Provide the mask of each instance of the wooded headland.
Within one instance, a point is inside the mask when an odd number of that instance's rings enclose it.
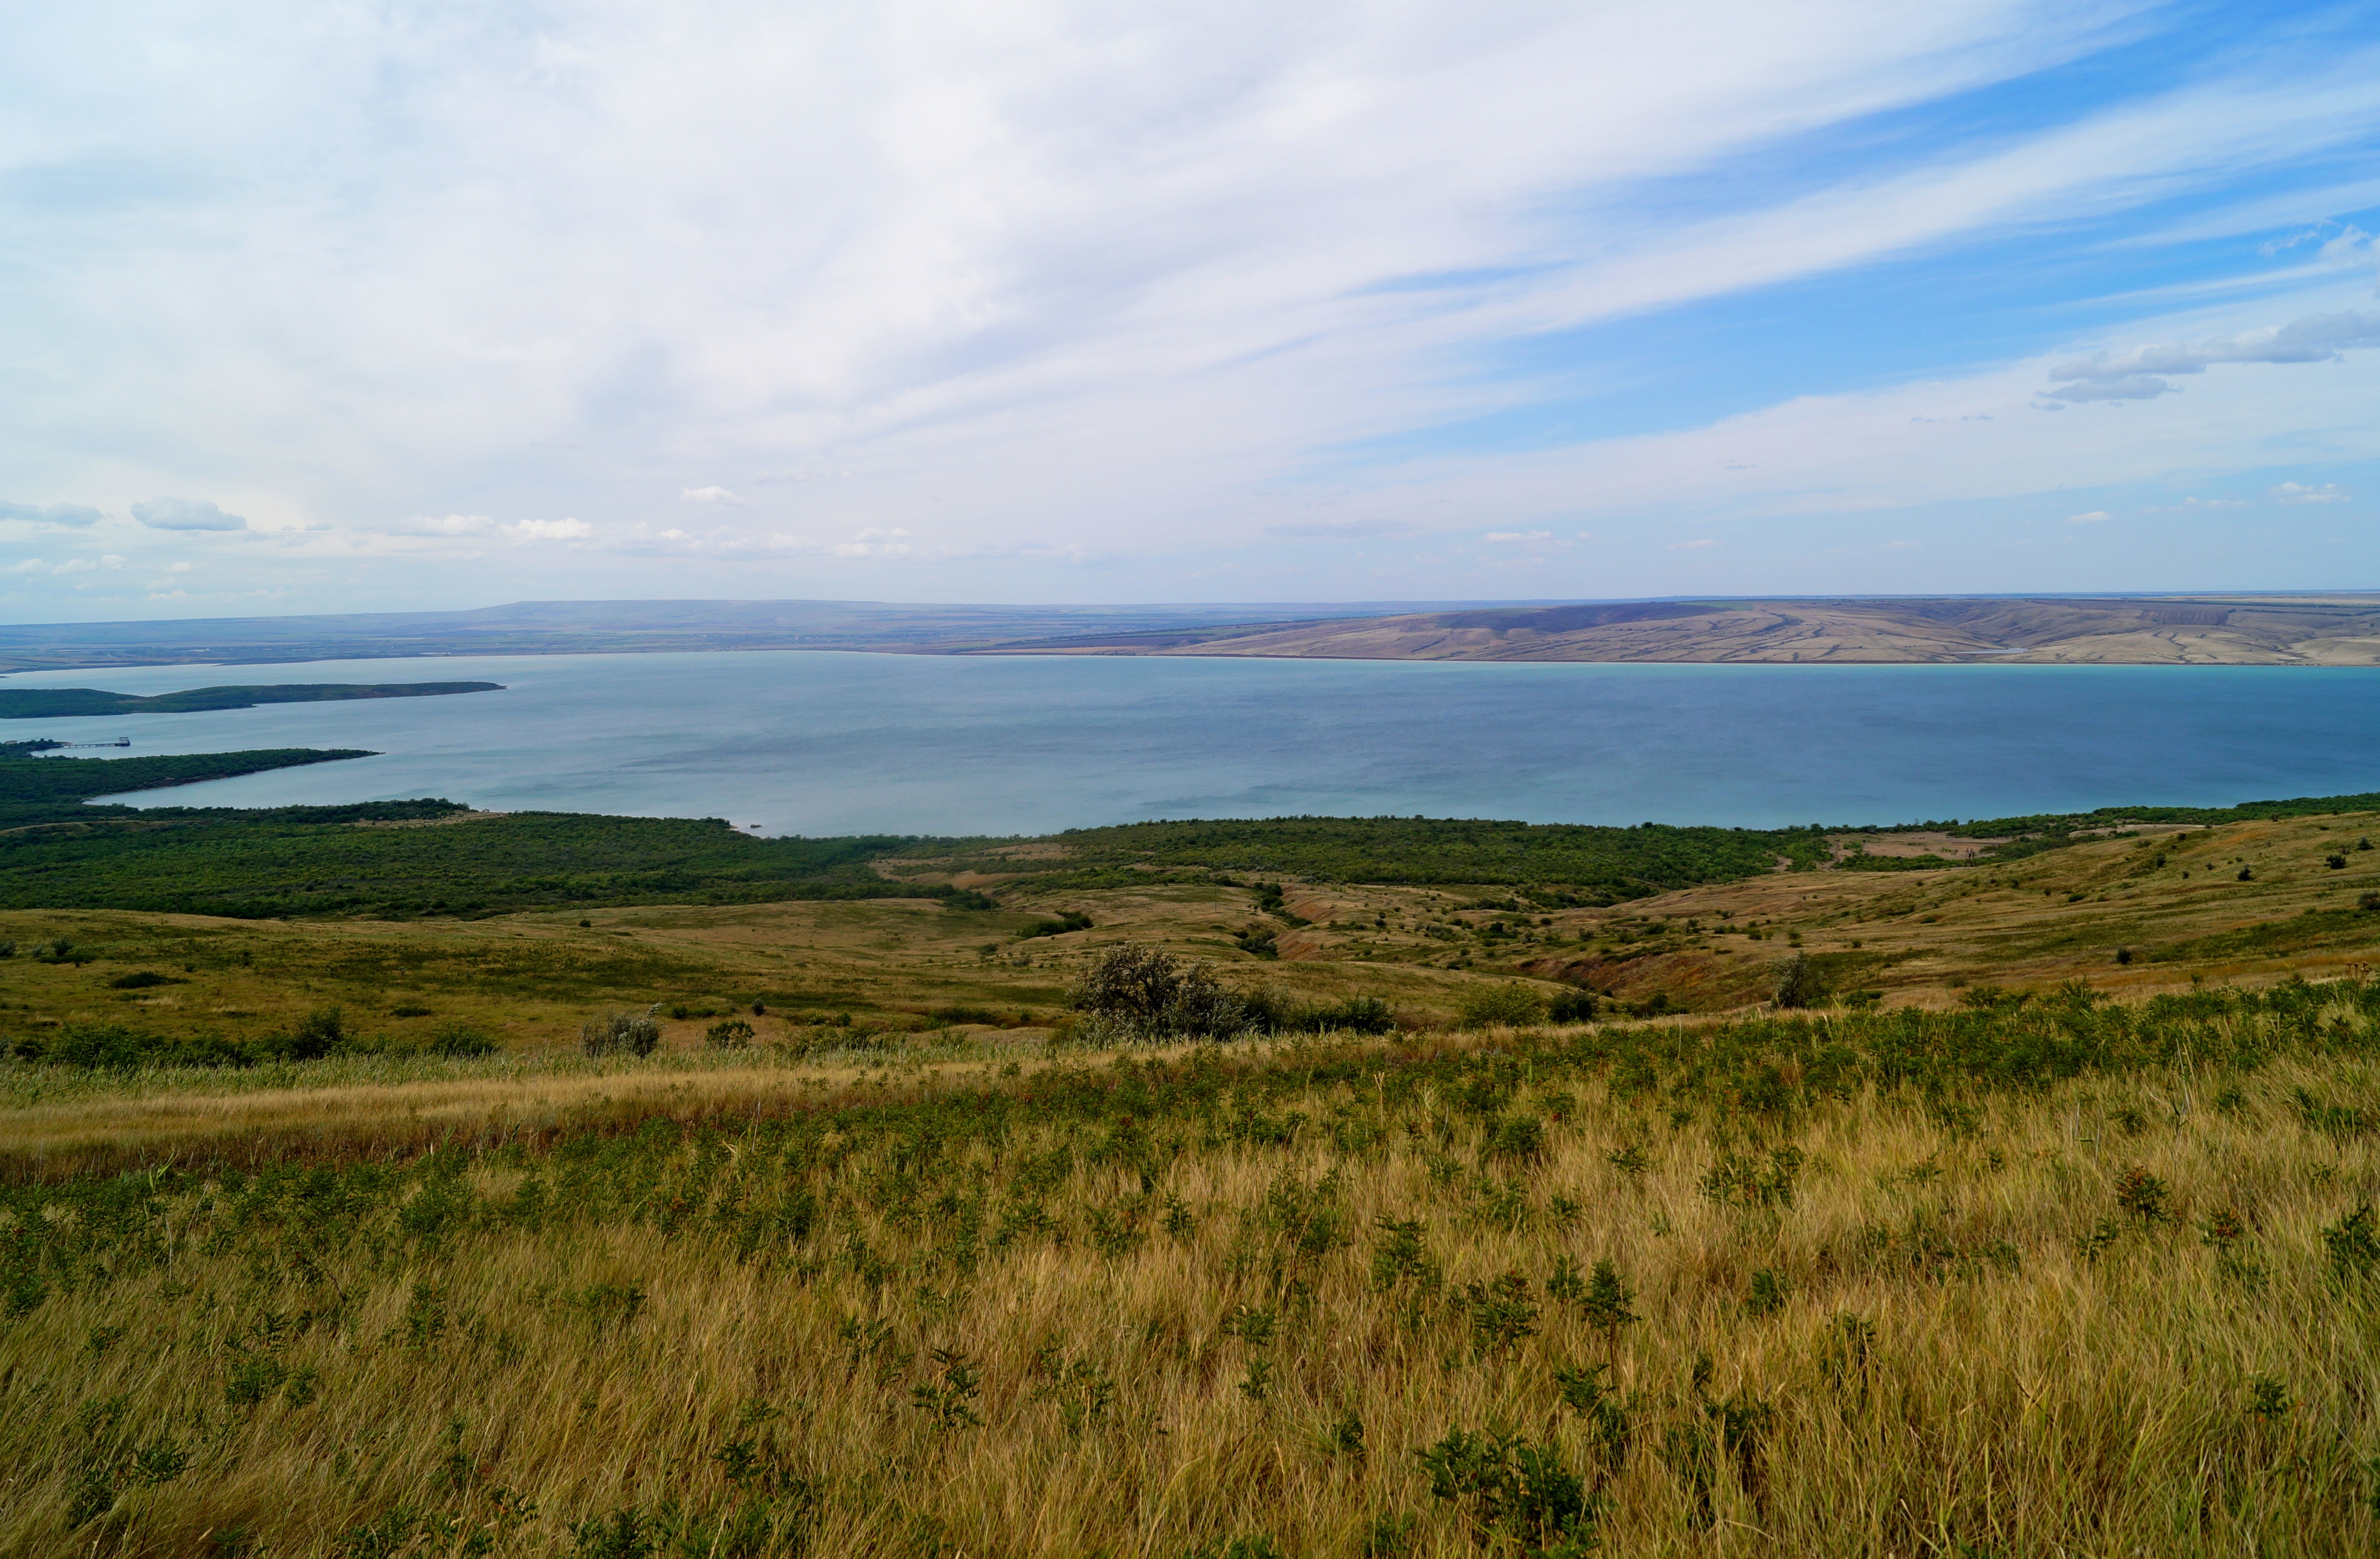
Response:
[[[443,695],[502,690],[502,684],[485,681],[372,684],[285,684],[211,686],[140,696],[84,688],[0,689],[0,719],[46,719],[193,712],[246,708],[269,704],[327,702]]]

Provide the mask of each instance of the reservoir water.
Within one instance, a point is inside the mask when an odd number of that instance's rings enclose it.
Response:
[[[2202,804],[2380,790],[2380,670],[2139,667],[1561,665],[1117,658],[953,658],[792,652],[424,659],[45,672],[6,678],[7,687],[91,686],[139,694],[235,683],[495,680],[504,693],[197,713],[9,722],[0,738],[132,739],[134,754],[287,746],[368,747],[382,755],[120,798],[142,805],[276,805],[438,795],[492,809],[717,816],[774,833],[1014,834],[1161,817],[1392,814],[1611,823],[1856,824],[1999,816],[2138,803]]]

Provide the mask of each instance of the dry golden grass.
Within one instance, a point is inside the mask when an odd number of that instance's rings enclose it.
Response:
[[[255,1073],[159,1070],[122,1076],[84,1074],[21,1080],[16,1093],[50,1095],[0,1113],[0,1170],[14,1178],[43,1178],[141,1168],[325,1160],[388,1153],[412,1153],[443,1142],[490,1147],[656,1118],[692,1122],[782,1108],[789,1096],[812,1106],[849,1099],[863,1063],[805,1064],[742,1051],[693,1050],[640,1060],[549,1052],[474,1063],[425,1057],[284,1065]],[[906,1051],[904,1070],[915,1074],[928,1058],[983,1050],[962,1042]],[[979,1064],[959,1069],[963,1076],[979,1075]]]
[[[1177,1555],[1245,1538],[1239,1553],[1464,1555],[1521,1550],[1434,1495],[1418,1453],[1457,1430],[1523,1435],[1600,1491],[1604,1553],[1750,1554],[2354,1553],[2371,1551],[2380,1429],[2380,1281],[2333,1269],[2324,1238],[2378,1186],[2369,1003],[2352,991],[2309,1021],[2338,1050],[2292,1057],[2277,1020],[2251,1013],[2207,1023],[2209,1052],[2279,1055],[2249,1071],[2205,1060],[2021,1090],[1860,1087],[1779,1110],[1688,1088],[1694,1032],[1610,1036],[1686,1065],[1648,1088],[1582,1035],[1259,1047],[1155,1072],[1131,1061],[998,1079],[990,1105],[957,1068],[868,1074],[683,1073],[686,1088],[747,1089],[759,1116],[434,1154],[414,1166],[152,1182],[156,1207],[25,1191],[10,1217],[93,1231],[82,1257],[0,1329],[0,1553]],[[1612,1263],[1639,1318],[1609,1335],[1548,1287],[1565,1263]],[[1556,1379],[1605,1361],[1627,1432],[1608,1460]],[[1511,1336],[1495,1335],[1496,1283],[1523,1278]],[[2353,1106],[2320,1130],[2296,1091]],[[1387,1219],[1420,1226],[1402,1272]],[[436,1108],[432,1085],[392,1093]]]
[[[362,1033],[459,1019],[500,1035],[505,1052],[477,1061],[389,1054],[217,1072],[0,1070],[0,1554],[815,1554],[1184,1555],[1463,1554],[1517,1552],[1514,1527],[1434,1496],[1418,1452],[1461,1429],[1547,1445],[1599,1499],[1605,1553],[1765,1554],[2346,1553],[2370,1551],[2380,1469],[2380,1280],[2337,1267],[2325,1239],[2380,1191],[2372,962],[2380,817],[2326,817],[2103,841],[2000,866],[1900,874],[1791,873],[1599,910],[1512,916],[1502,939],[1445,930],[1500,918],[1457,889],[1293,884],[1278,963],[1237,954],[1248,894],[1180,885],[1074,894],[990,921],[918,902],[629,910],[426,926],[56,913],[0,915],[0,938],[72,937],[102,953],[91,965],[0,964],[12,1021],[255,1031],[335,1001]],[[2193,1056],[2033,1088],[1951,1076],[1809,1092],[1831,1045],[1868,1045],[1879,1021],[1828,1017],[1775,1053],[1786,1108],[1698,1071],[1800,949],[1899,1009],[1947,1009],[1985,982],[2037,990],[2075,979],[2121,997],[2348,974],[2303,1024],[2249,1004],[2192,1023]],[[1090,1057],[1049,1044],[1066,983],[1091,949],[1150,941],[1312,999],[1380,995],[1421,1032],[1363,1049],[1298,1043]],[[1645,1029],[1454,1036],[1434,1031],[1469,986],[1520,976],[1577,978],[1631,998],[1670,992],[1705,1014]],[[589,1012],[677,1001],[692,1009],[648,1060],[589,1059],[572,1047]],[[1570,1263],[1611,1263],[1640,1317],[1610,1336],[1549,1288]],[[1605,1363],[1625,1446],[1566,1405],[1559,1374]],[[1013,925],[1049,908],[1088,909],[1094,931],[1017,943]],[[707,1049],[706,1023],[759,999],[758,1048]],[[1375,1274],[1399,1238],[1382,1220],[1421,1225],[1419,1269]],[[2156,1217],[2118,1205],[2130,1171],[2168,1188]],[[1759,1192],[1783,1148],[1803,1155],[1790,1202]],[[182,985],[116,993],[105,982],[131,967],[174,972]],[[1989,1019],[2025,1044],[2043,1005]],[[1543,1123],[1541,1152],[1498,1134],[1524,1117]],[[934,1017],[953,1005],[993,1009],[1004,1027]],[[1496,1341],[1499,1297],[1529,1329]]]

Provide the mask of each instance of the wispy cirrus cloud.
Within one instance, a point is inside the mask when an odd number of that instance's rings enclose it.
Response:
[[[44,505],[0,501],[0,520],[13,520],[74,528],[89,528],[104,517],[100,510],[88,505],[61,502]]]
[[[595,535],[595,526],[577,518],[530,518],[506,522],[489,515],[452,514],[440,516],[418,516],[370,528],[377,534],[396,538],[481,538],[528,542],[586,540]]]
[[[0,250],[12,365],[0,413],[32,463],[4,474],[11,491],[75,497],[81,527],[248,560],[356,592],[911,588],[1051,598],[1095,562],[1105,591],[1167,597],[1215,576],[1443,595],[1465,569],[1543,551],[1547,589],[1650,593],[1711,560],[1667,559],[1664,525],[1757,519],[1788,558],[1851,554],[1814,530],[1877,505],[1985,498],[2131,513],[2189,480],[2268,487],[2277,449],[2312,486],[2365,453],[2374,186],[2380,62],[2367,31],[2134,3],[1620,0],[1585,9],[1535,0],[1180,7],[1052,0],[850,8],[550,0],[533,17],[442,0],[386,11],[258,0],[237,26],[158,0],[91,0],[0,53]],[[1592,515],[1597,559],[1550,545]],[[239,514],[148,495],[236,492]],[[1765,557],[1751,528],[1727,531],[1729,562]]]
[[[1266,526],[1263,534],[1273,538],[1312,539],[1349,538],[1359,539],[1402,536],[1415,528],[1409,522],[1392,519],[1368,518],[1332,522],[1278,523]]]

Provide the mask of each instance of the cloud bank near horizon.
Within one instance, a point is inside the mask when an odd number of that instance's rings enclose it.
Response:
[[[1955,0],[1926,7],[1709,0],[1272,7],[913,3],[853,10],[596,0],[368,9],[103,1],[30,19],[0,66],[0,260],[15,370],[0,385],[0,608],[27,618],[471,604],[524,596],[759,594],[995,600],[1358,598],[2380,584],[2380,542],[2355,520],[2380,463],[2380,308],[2375,308],[2380,30],[2361,8]]]

